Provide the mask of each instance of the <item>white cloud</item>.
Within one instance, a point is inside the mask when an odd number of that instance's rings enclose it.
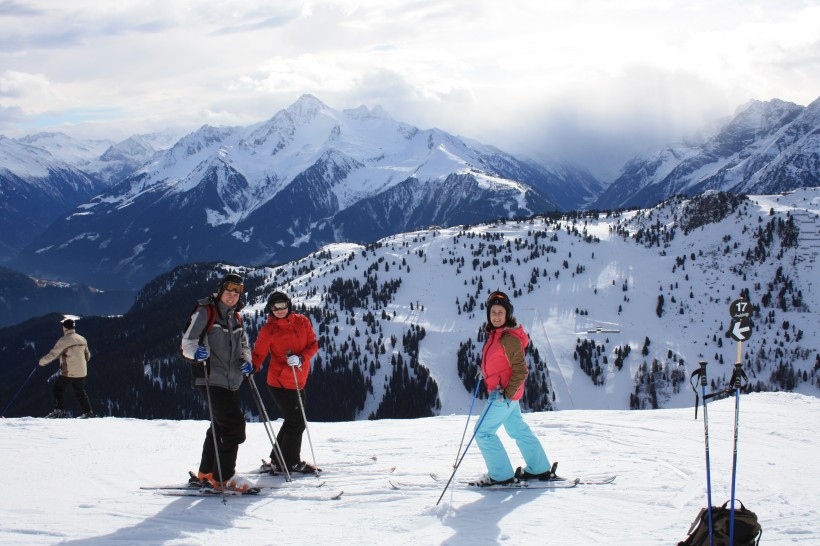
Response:
[[[53,95],[51,92],[51,85],[45,75],[13,71],[5,71],[0,74],[0,97],[14,98],[28,96],[35,96],[43,99],[47,99]]]
[[[820,4],[785,0],[703,2],[632,0],[615,3],[604,0],[522,0],[511,4],[489,0],[370,0],[266,1],[228,0],[190,3],[127,0],[116,2],[41,0],[28,11],[12,1],[0,15],[0,61],[6,70],[0,78],[0,106],[41,122],[35,127],[46,128],[49,119],[71,119],[59,111],[107,112],[103,119],[49,129],[110,132],[93,136],[117,138],[170,125],[194,127],[218,119],[230,125],[265,120],[307,92],[336,108],[381,104],[394,118],[424,127],[438,127],[516,152],[542,153],[602,161],[601,174],[636,149],[729,114],[748,100],[779,98],[804,105],[815,99],[820,89]],[[31,131],[31,124],[3,129],[13,136]],[[601,149],[612,135],[620,137],[614,149]],[[110,112],[121,112],[121,120],[110,119]],[[29,74],[29,81],[8,74]]]

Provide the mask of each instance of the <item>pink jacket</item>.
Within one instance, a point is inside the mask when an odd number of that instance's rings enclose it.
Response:
[[[493,329],[488,332],[488,338],[484,346],[482,356],[482,371],[488,392],[492,392],[500,386],[504,392],[505,397],[511,400],[520,400],[523,395],[524,384],[528,374],[528,370],[524,356],[524,351],[528,344],[529,338],[520,325],[514,328],[503,328]]]

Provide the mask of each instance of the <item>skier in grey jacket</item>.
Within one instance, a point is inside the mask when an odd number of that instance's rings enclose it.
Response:
[[[247,490],[252,484],[234,474],[239,445],[245,441],[245,420],[240,404],[239,390],[246,373],[252,372],[251,352],[239,313],[242,307],[240,297],[244,288],[243,279],[235,273],[228,273],[220,282],[218,292],[207,298],[200,300],[181,342],[183,356],[197,362],[193,365],[195,385],[207,401],[209,396],[220,457],[216,457],[212,427],[208,428],[203,446],[198,476],[198,481],[218,489]]]

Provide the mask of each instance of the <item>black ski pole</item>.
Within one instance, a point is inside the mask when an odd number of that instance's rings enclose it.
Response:
[[[251,385],[257,407],[264,420],[264,424],[266,432],[272,445],[273,452],[277,461],[278,465],[282,468],[287,482],[292,481],[289,471],[286,467],[281,449],[275,437],[272,432],[272,426],[266,410],[263,403],[258,389],[251,375],[245,376]]]
[[[709,440],[708,427],[707,401],[706,394],[707,378],[706,371],[707,361],[700,361],[700,382],[702,391],[703,403],[703,413],[705,444],[706,473],[707,481],[707,504],[709,532],[710,546],[713,546],[713,527],[712,510],[711,487],[710,462]]]
[[[464,450],[444,488],[436,504],[438,506],[454,477],[464,458],[484,419],[492,406],[492,403],[488,401],[487,407],[478,422],[473,434]]]
[[[747,380],[745,373],[742,369],[742,363],[736,362],[732,378],[732,383],[735,389],[735,413],[733,457],[731,489],[730,531],[729,545],[734,544],[735,489],[736,483],[737,456],[738,446],[739,416],[739,405],[740,391]]]
[[[690,379],[690,384],[696,395],[695,404],[695,418],[697,421],[697,414],[699,403],[699,394],[696,385],[693,381],[698,376],[703,398],[703,408],[705,443],[707,487],[707,504],[710,546],[713,546],[712,506],[711,495],[711,485],[708,428],[707,399],[716,395],[707,395],[706,392],[707,379],[706,374],[706,368],[707,362],[701,361],[699,364],[699,368],[692,372]]]
[[[296,386],[298,400],[304,423],[310,447],[314,465],[314,474],[317,479],[321,479],[319,473],[312,441],[308,426],[307,420],[298,380],[295,367],[291,366]]]
[[[25,386],[39,366],[35,365],[33,369],[20,387],[7,405],[0,416],[0,418],[5,418],[5,414],[19,395],[22,391]]]
[[[206,394],[210,418],[210,426],[214,445],[216,462],[219,476],[220,486],[220,490],[223,504],[227,504],[227,502],[224,490],[224,479],[222,473],[221,460],[219,452],[219,448],[212,406],[210,389],[209,376],[207,368],[207,361],[203,360],[199,361],[203,366],[205,382],[206,382]]]

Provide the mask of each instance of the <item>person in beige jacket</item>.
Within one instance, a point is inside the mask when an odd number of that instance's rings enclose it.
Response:
[[[76,333],[74,321],[70,318],[62,321],[63,336],[56,343],[49,353],[42,357],[39,361],[39,366],[45,366],[59,358],[60,374],[53,386],[54,409],[46,418],[60,418],[67,417],[64,400],[64,392],[70,385],[83,412],[80,418],[88,418],[95,417],[87,394],[84,387],[84,381],[87,374],[87,362],[91,357],[86,338]]]

